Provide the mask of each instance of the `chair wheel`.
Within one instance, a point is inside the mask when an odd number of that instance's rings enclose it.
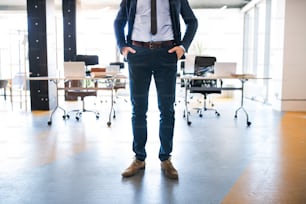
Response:
[[[203,114],[199,114],[199,117],[203,117]]]
[[[48,121],[48,125],[51,125],[53,123],[50,121]]]
[[[111,126],[111,122],[107,122],[107,126],[110,127]]]
[[[78,122],[80,118],[79,117],[75,117]]]
[[[190,121],[188,121],[187,124],[189,126],[193,123]]]
[[[216,115],[219,116],[220,116],[220,113],[216,112]]]
[[[249,127],[251,124],[251,122],[247,121],[247,126]]]

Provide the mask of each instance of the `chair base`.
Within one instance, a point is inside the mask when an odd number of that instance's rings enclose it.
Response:
[[[218,109],[212,108],[208,108],[206,105],[207,101],[207,97],[208,96],[204,95],[204,106],[201,108],[194,108],[196,109],[199,116],[199,117],[203,117],[203,112],[206,111],[214,111],[216,116],[220,116],[220,113],[216,110]],[[213,106],[214,106],[213,102],[212,105]]]
[[[100,114],[98,111],[93,110],[89,110],[83,109],[85,110],[75,110],[69,111],[66,115],[67,118],[70,118],[70,113],[75,112],[76,112],[75,117],[75,119],[79,121],[81,117],[84,112],[90,112],[95,114],[97,120],[98,118],[99,120]]]
[[[196,109],[199,116],[199,117],[203,117],[203,112],[206,111],[214,111],[216,115],[216,116],[220,116],[220,114],[217,110],[212,108],[208,108],[204,107],[205,108],[198,108]]]
[[[82,102],[82,109],[78,109],[69,111],[66,115],[67,118],[70,118],[70,113],[75,112],[76,112],[75,118],[76,120],[80,120],[80,119],[82,115],[82,113],[86,112],[90,112],[95,114],[97,120],[98,118],[99,120],[100,114],[97,110],[89,110],[85,108],[85,100],[84,102],[85,97],[83,97],[81,98]]]

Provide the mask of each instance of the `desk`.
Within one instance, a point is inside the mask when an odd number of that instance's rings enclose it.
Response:
[[[114,89],[116,80],[120,79],[124,79],[128,78],[126,76],[119,73],[120,74],[109,73],[105,73],[105,75],[94,76],[90,77],[75,77],[71,78],[57,77],[39,76],[41,77],[28,77],[27,80],[32,80],[41,81],[45,80],[53,82],[56,86],[57,91],[56,92],[56,105],[54,109],[53,109],[51,113],[48,121],[48,125],[51,125],[52,123],[53,114],[58,110],[56,109],[60,109],[64,112],[63,119],[70,118],[67,114],[66,110],[59,105],[58,92],[60,90],[110,90],[111,92],[111,105],[109,115],[109,119],[107,123],[107,127],[111,125],[111,120],[114,109],[113,104],[114,106]],[[70,80],[86,80],[103,81],[107,80],[107,82],[109,85],[107,88],[103,87],[91,87],[85,88],[73,87],[69,88],[61,87],[59,85],[61,81],[68,81]]]
[[[3,95],[5,100],[6,100],[6,95],[7,97],[6,93],[6,89],[8,85],[9,81],[8,79],[0,79],[0,89],[4,88],[2,89],[4,89]]]
[[[234,74],[231,76],[215,76],[217,75],[204,76],[184,75],[180,78],[183,80],[185,89],[185,99],[184,97],[185,102],[185,106],[184,115],[186,119],[188,125],[191,125],[191,121],[189,119],[188,102],[187,100],[188,90],[193,89],[194,91],[199,90],[205,91],[206,89],[209,90],[237,90],[241,91],[241,99],[240,108],[236,109],[234,117],[237,118],[237,114],[239,110],[241,110],[245,113],[246,117],[246,122],[247,126],[251,125],[248,114],[244,107],[244,87],[246,82],[251,79],[271,79],[267,77],[262,77],[260,78],[253,75],[247,74]],[[219,80],[226,79],[235,79],[240,80],[242,86],[238,87],[221,87],[223,86],[217,87],[191,87],[190,85],[193,80],[213,80],[215,79],[221,79]]]
[[[12,83],[12,79],[0,79],[0,89],[2,88],[4,89],[3,93],[4,99],[5,101],[7,97],[7,92],[6,92],[7,90],[5,89],[9,88],[10,94],[10,100],[12,107],[13,110],[13,92]],[[26,96],[26,91],[25,94]]]

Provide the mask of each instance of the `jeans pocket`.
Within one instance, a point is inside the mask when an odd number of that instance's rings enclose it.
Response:
[[[168,54],[172,57],[170,58],[176,61],[174,62],[177,62],[179,60],[177,55],[175,51],[174,53],[170,53]]]
[[[133,59],[133,55],[134,57],[137,53],[137,51],[133,46],[132,48],[136,50],[136,53],[127,52],[129,53],[126,55],[126,60],[129,61],[132,57]]]

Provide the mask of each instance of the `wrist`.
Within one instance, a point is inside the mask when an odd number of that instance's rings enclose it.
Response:
[[[183,45],[179,45],[179,48],[180,46],[183,50],[185,54],[186,50]]]

